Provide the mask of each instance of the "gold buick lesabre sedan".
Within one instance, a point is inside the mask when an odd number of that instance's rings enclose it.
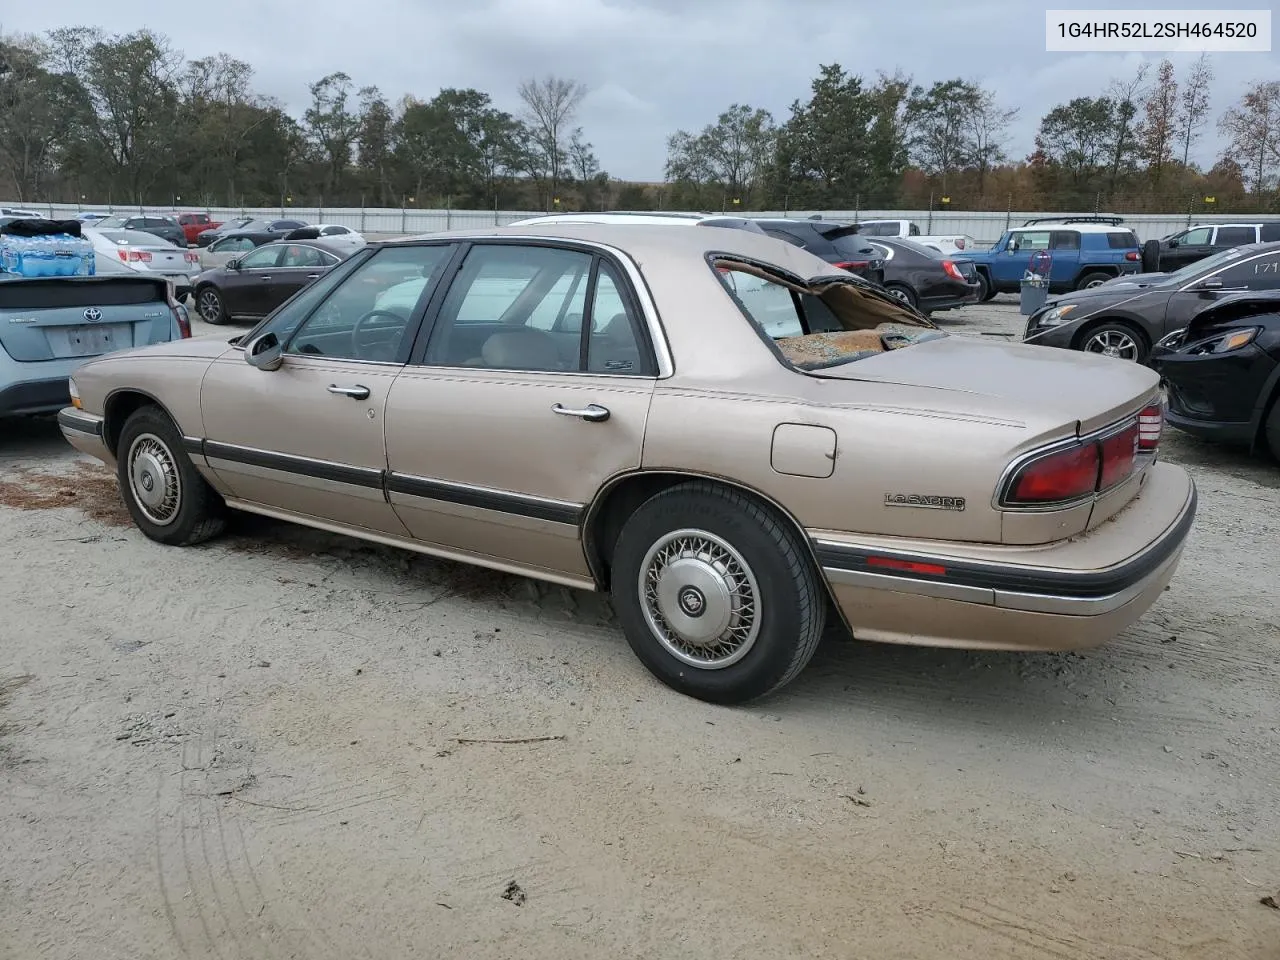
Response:
[[[1196,490],[1183,469],[1156,461],[1164,413],[1156,375],[1142,366],[1085,354],[949,336],[878,288],[780,240],[741,230],[637,225],[547,225],[447,233],[372,245],[319,279],[242,337],[185,340],[104,356],[78,368],[59,424],[74,447],[116,467],[123,497],[142,532],[164,544],[194,544],[220,532],[228,507],[582,589],[609,590],[628,641],[646,667],[674,689],[713,702],[741,702],[777,690],[806,666],[833,611],[858,639],[983,649],[1060,650],[1096,646],[1126,628],[1152,605],[1174,573],[1195,514]]]

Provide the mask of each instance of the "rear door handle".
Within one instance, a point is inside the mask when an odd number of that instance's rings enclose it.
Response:
[[[370,395],[370,389],[364,385],[341,386],[332,384],[327,387],[329,393],[346,396],[356,400],[362,400],[367,399]]]
[[[270,281],[272,278],[269,276],[261,276],[260,279],[264,282]]]
[[[319,278],[320,274],[311,274],[306,276],[306,280],[314,280]]]
[[[602,422],[609,418],[610,412],[607,408],[593,403],[579,409],[567,408],[556,402],[551,408],[554,413],[565,416],[576,417],[589,422]]]

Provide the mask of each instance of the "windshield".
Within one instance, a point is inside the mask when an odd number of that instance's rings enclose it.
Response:
[[[116,230],[108,229],[94,231],[104,238],[118,245],[141,246],[171,246],[165,241],[149,233],[133,230]]]

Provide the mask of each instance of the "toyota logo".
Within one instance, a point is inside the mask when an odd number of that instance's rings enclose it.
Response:
[[[83,316],[86,321],[91,322],[99,322],[102,318],[102,312],[97,308],[91,307],[83,310]]]

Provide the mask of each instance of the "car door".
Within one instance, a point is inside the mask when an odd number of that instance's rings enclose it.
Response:
[[[300,244],[281,244],[282,248],[279,261],[264,279],[264,312],[268,313],[287,300],[308,284],[316,280],[339,261],[337,257],[313,247]]]
[[[452,249],[451,245],[388,247],[359,258],[333,282],[311,286],[252,335],[274,333],[284,348],[280,368],[266,371],[249,365],[240,350],[231,350],[213,363],[202,382],[200,399],[205,431],[203,452],[211,467],[239,500],[261,507],[401,537],[408,533],[387,500],[383,484],[386,465],[383,416],[390,388],[406,359],[424,304],[443,272]],[[395,299],[370,320],[374,300],[408,281],[413,295]]]
[[[1051,283],[1055,288],[1074,286],[1081,265],[1081,233],[1077,230],[1053,230],[1050,237],[1050,252],[1051,258],[1050,277]]]
[[[1245,291],[1280,289],[1280,250],[1251,255],[1218,267],[1181,286],[1169,299],[1164,333],[1184,328],[1193,316],[1215,300]]]
[[[1212,254],[1214,250],[1212,243],[1214,227],[1198,227],[1174,236],[1171,240],[1169,250],[1161,255],[1161,269],[1168,272],[1198,261]]]
[[[596,493],[611,477],[637,468],[657,369],[647,326],[623,264],[589,248],[523,241],[508,243],[481,242],[469,248],[439,308],[426,344],[393,385],[386,412],[389,499],[415,538],[492,565],[534,569],[578,585],[591,576],[579,538],[580,522]]]
[[[267,308],[268,298],[267,287],[281,256],[283,248],[277,244],[269,244],[254,249],[228,262],[219,283],[227,311],[234,316],[260,317],[269,312]]]
[[[1038,251],[1048,251],[1050,244],[1051,231],[1047,230],[1013,231],[1004,250],[994,256],[991,263],[991,269],[993,278],[999,286],[1016,288],[1029,267],[1032,254]]]

